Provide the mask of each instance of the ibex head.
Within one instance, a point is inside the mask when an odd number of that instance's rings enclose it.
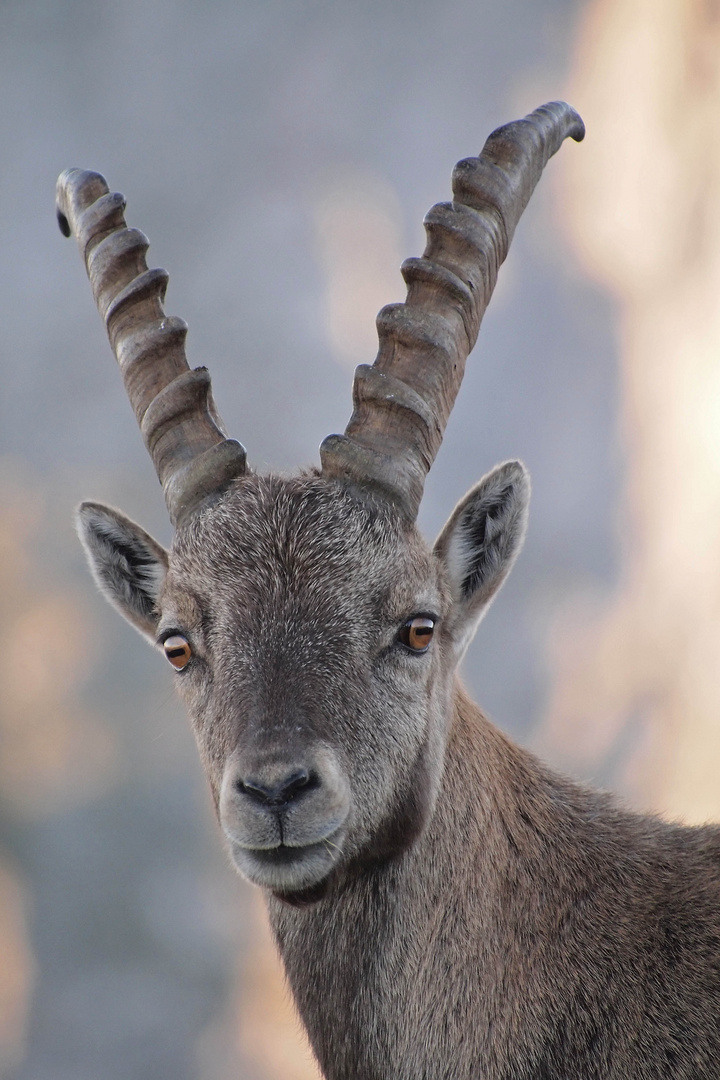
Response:
[[[124,227],[124,201],[96,174],[70,170],[57,182],[60,226],[77,237],[127,390],[160,478],[176,533],[169,552],[118,511],[94,502],[79,508],[80,532],[96,582],[122,614],[167,654],[189,710],[221,823],[237,868],[249,879],[283,896],[313,896],[363,865],[387,858],[410,845],[432,813],[440,780],[455,667],[519,551],[525,528],[530,483],[522,464],[510,461],[494,469],[459,503],[432,549],[424,543],[415,525],[426,473],[435,457],[484,313],[516,225],[547,161],[566,137],[583,138],[582,121],[568,105],[553,102],[490,136],[480,157],[460,162],[453,176],[453,202],[435,206],[426,217],[426,254],[403,264],[408,300],[382,309],[378,319],[380,351],[373,367],[360,366],[354,381],[354,413],[343,436],[329,436],[321,446],[322,469],[290,479],[257,476],[247,469],[244,448],[224,436],[205,369],[189,370],[184,354],[185,324],[162,313],[165,272],[146,270],[144,234]]]

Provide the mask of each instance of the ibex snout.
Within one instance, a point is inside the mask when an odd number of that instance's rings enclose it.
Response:
[[[224,771],[219,804],[220,820],[229,844],[232,857],[241,873],[257,884],[281,892],[293,892],[315,886],[330,873],[341,855],[346,822],[350,811],[350,786],[335,754],[328,747],[318,746],[280,755],[275,752],[264,753],[243,748],[229,757]]]

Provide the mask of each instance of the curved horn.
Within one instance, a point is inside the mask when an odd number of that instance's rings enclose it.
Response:
[[[187,326],[182,319],[165,316],[162,305],[169,275],[162,269],[148,270],[145,257],[149,242],[141,231],[127,228],[123,214],[126,202],[121,194],[111,193],[105,180],[99,173],[73,169],[63,172],[57,182],[57,216],[62,233],[75,236],[84,259],[93,294],[120,367],[125,387],[162,486],[171,519],[176,526],[194,512],[207,498],[225,489],[232,480],[246,472],[246,450],[237,442],[226,438],[213,401],[207,368],[189,369],[184,349]]]
[[[407,259],[401,269],[409,290],[405,303],[386,306],[377,317],[379,352],[373,366],[361,365],[356,371],[353,390],[354,412],[343,436],[329,435],[320,447],[323,475],[350,480],[365,488],[375,487],[412,521],[417,517],[426,475],[436,455],[463,376],[466,358],[475,344],[482,319],[520,217],[548,161],[568,135],[578,142],[584,137],[584,126],[578,114],[565,102],[551,102],[522,119],[492,132],[480,156],[459,162],[453,173],[453,202],[435,205],[426,216],[427,245],[423,257]]]

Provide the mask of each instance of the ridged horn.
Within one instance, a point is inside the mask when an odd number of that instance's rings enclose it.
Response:
[[[408,288],[406,302],[383,307],[377,318],[379,351],[373,366],[361,365],[356,371],[353,390],[354,411],[344,435],[328,435],[320,449],[323,476],[345,479],[393,501],[412,522],[417,518],[426,475],[437,453],[464,373],[465,360],[475,344],[484,314],[518,222],[546,164],[568,135],[578,142],[584,137],[584,125],[578,114],[565,102],[550,102],[522,119],[497,129],[489,137],[480,156],[458,162],[452,175],[453,202],[435,205],[424,218],[428,244],[422,257],[407,259],[401,269]]]
[[[246,472],[246,452],[239,442],[227,439],[213,401],[209,374],[205,368],[189,369],[185,354],[186,323],[181,319],[164,315],[163,304],[168,277],[164,270],[148,269],[145,257],[149,242],[140,230],[127,228],[124,217],[125,201],[122,195],[111,192],[101,174],[72,168],[62,173],[57,182],[57,215],[62,234],[76,236],[95,298],[123,377],[124,384],[161,483],[171,520],[175,526],[188,518],[205,500],[225,489],[232,480]]]

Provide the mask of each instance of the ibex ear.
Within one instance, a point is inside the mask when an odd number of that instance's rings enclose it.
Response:
[[[125,618],[154,643],[158,617],[157,602],[168,567],[168,556],[166,550],[141,528],[116,509],[94,502],[82,502],[77,513],[78,533],[83,544],[92,574],[100,590]]]
[[[522,545],[526,529],[530,489],[529,474],[519,461],[510,461],[498,466],[485,476],[458,504],[436,542],[435,553],[446,565],[455,600],[453,617],[460,653],[464,651],[493,598],[506,578]]]

